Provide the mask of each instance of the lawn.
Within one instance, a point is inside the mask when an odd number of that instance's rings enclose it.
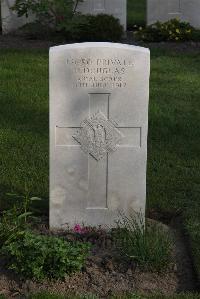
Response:
[[[200,276],[200,201],[199,197],[200,185],[199,179],[200,173],[199,153],[200,149],[200,106],[199,102],[200,92],[199,72],[200,66],[200,57],[196,54],[182,54],[174,52],[159,50],[151,50],[151,73],[150,96],[148,149],[148,163],[147,184],[148,188],[147,201],[147,209],[149,213],[155,212],[159,215],[181,215],[183,220],[183,226],[189,236],[196,269]],[[47,200],[44,211],[48,214],[48,173],[49,169],[48,158],[48,52],[44,50],[0,50],[0,100],[1,104],[0,115],[0,163],[1,167],[0,188],[0,206],[3,207],[7,201],[6,192],[16,192],[23,193],[25,184],[27,185],[32,195],[39,196]],[[184,297],[188,298],[200,298],[198,297]]]
[[[28,52],[7,50],[0,53],[0,100],[1,104],[0,115],[0,140],[1,144],[0,157],[1,172],[0,187],[1,200],[3,200],[6,191],[12,191],[23,192],[25,183],[33,194],[37,194],[44,198],[48,198],[48,103],[48,57],[47,52]]]
[[[162,214],[179,214],[183,216],[184,226],[189,234],[196,267],[200,275],[200,200],[199,196],[200,188],[200,161],[199,157],[200,149],[200,106],[199,102],[200,92],[199,72],[200,66],[200,57],[198,54],[184,55],[170,53],[169,51],[164,52],[152,51],[150,98],[149,123],[148,156],[148,173],[147,177],[148,189],[148,193],[147,200],[148,210],[154,209]]]

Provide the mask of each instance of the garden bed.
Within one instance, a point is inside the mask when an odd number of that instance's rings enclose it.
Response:
[[[22,280],[16,275],[6,269],[4,260],[0,261],[1,268],[0,273],[0,294],[6,295],[6,298],[21,298],[31,293],[36,293],[39,291],[48,291],[53,293],[64,294],[70,293],[81,294],[91,293],[97,295],[101,298],[116,294],[118,295],[137,291],[142,294],[146,294],[160,293],[164,295],[171,295],[183,291],[194,291],[196,288],[195,279],[191,262],[187,252],[181,232],[176,229],[163,225],[164,229],[170,232],[174,239],[174,243],[172,251],[173,261],[168,270],[164,272],[159,273],[141,270],[134,262],[127,262],[122,258],[116,258],[116,254],[109,235],[105,233],[98,238],[94,239],[91,235],[80,236],[67,233],[62,231],[53,233],[49,231],[46,225],[39,226],[40,233],[47,235],[56,235],[63,236],[69,240],[78,239],[84,242],[88,241],[93,243],[92,251],[82,271],[70,276],[66,276],[64,280],[45,280],[41,282],[37,282],[33,280]]]

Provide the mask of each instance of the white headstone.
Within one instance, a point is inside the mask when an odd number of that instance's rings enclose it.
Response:
[[[120,210],[127,214],[133,211],[145,213],[146,185],[147,134],[148,124],[148,110],[150,59],[149,50],[141,47],[110,43],[83,43],[51,47],[50,52],[50,224],[51,228],[58,228],[67,223],[72,226],[76,223],[84,223],[90,225],[114,225]]]
[[[127,0],[84,0],[84,2],[80,2],[78,6],[78,11],[79,11],[84,14],[95,14],[93,15],[102,14],[109,14],[119,19],[121,24],[124,28],[126,31],[127,23]]]
[[[200,1],[198,0],[148,0],[147,3],[147,24],[149,25],[154,23],[157,21],[166,22],[166,21],[174,18],[178,18],[182,21],[184,21],[188,22],[193,26],[197,28],[200,28]]]

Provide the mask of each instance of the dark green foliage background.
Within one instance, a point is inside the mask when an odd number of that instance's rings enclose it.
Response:
[[[102,14],[96,15],[98,16],[90,15],[80,16],[76,18],[75,17],[74,20],[72,24],[72,29],[70,34],[69,32],[69,38],[76,41],[86,41],[90,42],[95,41],[100,41],[117,42],[121,40],[123,33],[123,28],[120,24],[119,20],[114,17],[110,15]],[[76,25],[76,19],[78,21]]]

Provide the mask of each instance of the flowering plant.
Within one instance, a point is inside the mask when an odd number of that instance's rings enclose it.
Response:
[[[199,30],[197,30],[188,23],[186,22],[182,22],[178,19],[172,19],[168,21],[163,23],[159,22],[157,22],[145,28],[139,27],[140,28],[135,28],[134,34],[137,39],[140,39],[144,41],[150,42],[171,41],[183,41],[196,40],[200,35],[200,34],[197,34]]]
[[[90,232],[90,228],[88,227],[82,226],[79,224],[75,224],[74,228],[73,229],[74,232],[80,234],[84,234]]]

